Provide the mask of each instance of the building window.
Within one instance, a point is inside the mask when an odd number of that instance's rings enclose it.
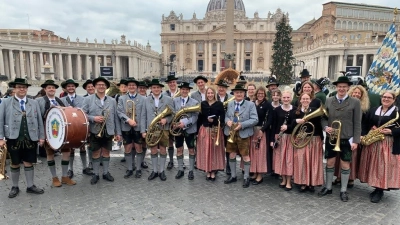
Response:
[[[216,29],[216,25],[213,25],[213,30]]]
[[[216,54],[212,54],[213,57],[216,57]]]
[[[358,34],[357,37],[357,39],[361,39],[361,34]]]
[[[212,64],[212,72],[216,72],[216,64]]]
[[[352,22],[349,21],[347,25],[347,29],[350,30],[352,29]]]
[[[346,21],[343,21],[342,23],[342,27],[340,28],[345,29],[347,28],[346,23],[347,25]]]
[[[170,24],[170,29],[171,31],[175,31],[175,24]]]
[[[221,41],[221,51],[224,52],[225,50],[225,41]]]
[[[202,52],[204,47],[204,43],[198,43],[197,46],[197,51],[201,51]]]
[[[264,30],[264,25],[260,25],[260,30]]]
[[[353,40],[354,40],[355,36],[353,33],[351,36],[350,34],[350,39]]]
[[[190,31],[190,26],[186,26],[186,31]]]
[[[176,47],[175,43],[171,43],[170,46],[170,52],[175,52],[176,51]]]
[[[199,71],[203,71],[203,69],[204,61],[202,60],[198,60],[197,69]]]
[[[218,44],[214,43],[212,45],[212,51],[215,52],[217,51],[217,45]]]
[[[234,29],[236,29],[236,25],[234,25]]]
[[[245,51],[251,51],[252,49],[251,42],[245,42]]]
[[[336,12],[336,16],[342,16],[342,9],[341,8],[337,8]]]
[[[341,22],[342,21],[338,20],[336,22],[335,28],[337,29],[341,29]]]
[[[199,25],[198,28],[199,31],[202,31],[203,30],[203,26],[201,25]]]
[[[252,28],[252,26],[250,25],[246,25],[246,30],[251,30]]]

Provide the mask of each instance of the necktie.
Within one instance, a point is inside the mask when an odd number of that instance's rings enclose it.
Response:
[[[51,101],[54,106],[58,106],[57,102],[55,100],[51,100]]]
[[[74,101],[74,97],[70,97],[72,104]]]
[[[341,104],[343,100],[344,99],[339,99],[339,104]]]
[[[182,100],[182,106],[186,105],[185,104],[185,100],[183,98]]]
[[[237,103],[236,102],[236,106],[235,111],[239,112],[239,105],[241,104]]]
[[[26,101],[22,100],[20,102],[21,111],[23,111],[24,113],[25,109],[24,104],[25,102]]]
[[[132,100],[136,98],[135,97],[134,95],[130,95],[130,99]]]

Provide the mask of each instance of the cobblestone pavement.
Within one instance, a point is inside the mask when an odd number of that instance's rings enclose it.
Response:
[[[122,178],[126,169],[125,164],[121,163],[122,151],[113,151],[110,166],[111,173],[115,178],[115,182],[108,182],[102,179],[95,185],[90,185],[90,177],[82,174],[82,169],[78,152],[75,157],[75,178],[77,185],[71,187],[65,185],[59,188],[51,187],[50,173],[44,158],[42,164],[35,165],[35,185],[45,189],[44,195],[32,195],[25,192],[25,178],[22,170],[20,178],[20,195],[13,199],[7,197],[12,184],[11,180],[0,181],[0,224],[181,224],[336,224],[400,224],[399,206],[400,192],[394,191],[386,192],[382,201],[377,204],[370,203],[368,195],[373,189],[357,182],[355,187],[349,190],[350,201],[346,203],[341,202],[339,196],[340,187],[334,187],[333,194],[323,198],[319,198],[316,193],[299,193],[296,188],[288,192],[278,187],[279,179],[265,176],[263,183],[246,189],[242,188],[242,173],[238,173],[238,183],[227,185],[222,182],[226,176],[224,172],[218,172],[216,182],[205,181],[205,173],[195,170],[195,178],[192,182],[187,179],[188,169],[185,170],[185,177],[179,180],[175,179],[177,168],[165,172],[168,180],[164,182],[157,178],[152,181],[146,180],[151,171],[150,159],[146,159],[150,168],[143,171],[143,176],[139,179],[134,178],[126,179]],[[60,156],[56,157],[57,173],[61,174]],[[185,159],[185,165],[190,163]]]

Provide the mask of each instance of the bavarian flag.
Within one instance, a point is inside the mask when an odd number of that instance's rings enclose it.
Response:
[[[366,83],[369,89],[369,91],[374,93],[379,94],[386,90],[394,90],[397,94],[400,89],[399,85],[400,83],[399,69],[398,54],[396,44],[396,36],[395,25],[396,24],[392,23],[385,37],[381,46],[378,50],[370,67],[366,79]]]

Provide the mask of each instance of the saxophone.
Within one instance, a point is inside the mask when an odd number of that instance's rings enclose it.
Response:
[[[201,112],[201,104],[200,104],[190,107],[183,108],[177,112],[173,118],[173,119],[170,126],[170,134],[174,136],[180,136],[182,133],[182,128],[176,128],[175,126],[179,125],[180,124],[180,120],[184,118],[189,118],[188,113],[195,112]]]
[[[8,177],[6,174],[5,166],[7,154],[7,148],[5,144],[4,146],[0,148],[0,180],[4,180],[9,178]]]
[[[168,105],[164,110],[153,119],[150,124],[146,135],[146,142],[149,147],[152,147],[157,145],[161,139],[162,137],[163,127],[159,124],[160,120],[172,114],[173,112],[172,110]]]
[[[374,130],[370,130],[367,135],[363,136],[361,140],[361,144],[367,146],[378,141],[381,141],[385,139],[385,135],[381,133],[381,130],[389,126],[395,122],[399,119],[399,114],[400,113],[396,112],[396,116],[395,118],[390,120],[378,128]]]

